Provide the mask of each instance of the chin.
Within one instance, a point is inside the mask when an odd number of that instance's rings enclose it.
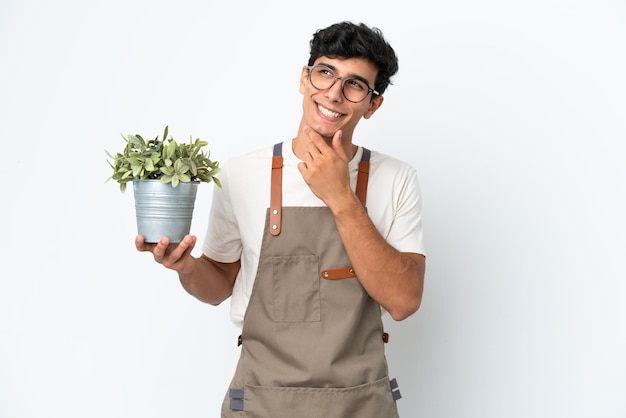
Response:
[[[329,141],[332,140],[333,135],[339,130],[339,128],[333,129],[321,129],[317,127],[312,127],[314,131],[320,135],[325,139]]]

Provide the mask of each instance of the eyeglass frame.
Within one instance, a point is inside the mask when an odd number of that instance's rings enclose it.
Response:
[[[327,65],[323,64],[318,64],[314,65],[307,65],[308,73],[308,77],[309,81],[313,87],[317,90],[327,90],[331,88],[335,84],[338,79],[341,80],[341,90],[343,97],[347,100],[352,103],[359,103],[363,101],[367,98],[370,93],[374,96],[380,97],[382,95],[376,90],[371,88],[366,80],[361,77],[343,77],[337,76],[332,68]],[[345,80],[355,80],[364,82],[368,90],[365,96],[361,100],[357,101],[353,101],[347,98],[344,91]],[[312,70],[317,67],[321,67],[327,69],[333,73],[333,80],[330,86],[325,89],[320,89],[314,85],[311,79]]]

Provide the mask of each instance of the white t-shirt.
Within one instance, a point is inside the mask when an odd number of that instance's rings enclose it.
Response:
[[[234,324],[241,328],[257,271],[266,214],[270,202],[271,164],[273,153],[273,145],[229,160],[223,167],[219,175],[223,188],[215,188],[208,226],[202,250],[205,255],[219,262],[234,262],[241,259],[241,267],[235,283],[231,300],[231,318]],[[422,204],[416,170],[408,164],[372,150],[366,204],[369,217],[383,238],[398,251],[425,254],[422,223]],[[297,167],[300,161],[292,151],[292,141],[286,141],[283,145],[283,206],[325,206],[324,202],[315,196],[303,179]],[[362,148],[360,147],[349,165],[352,189],[355,189]]]

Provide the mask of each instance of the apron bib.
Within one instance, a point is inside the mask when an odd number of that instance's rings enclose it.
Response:
[[[389,381],[384,351],[384,335],[380,306],[364,290],[354,273],[330,211],[327,207],[282,207],[282,143],[274,147],[271,205],[267,212],[258,270],[245,316],[240,341],[242,349],[236,371],[222,406],[222,417],[271,418],[398,418],[395,401],[399,396],[394,383]],[[364,204],[370,153],[364,148],[357,185],[357,193]]]

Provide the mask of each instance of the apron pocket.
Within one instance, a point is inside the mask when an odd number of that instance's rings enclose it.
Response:
[[[312,255],[307,256],[287,256],[273,257],[273,275],[274,295],[273,320],[277,322],[317,322],[321,320],[320,293],[319,257]]]
[[[245,391],[244,409],[246,418],[354,418],[398,418],[397,408],[391,393],[389,379],[384,378],[374,382],[349,388],[318,388],[284,387],[246,386]]]

